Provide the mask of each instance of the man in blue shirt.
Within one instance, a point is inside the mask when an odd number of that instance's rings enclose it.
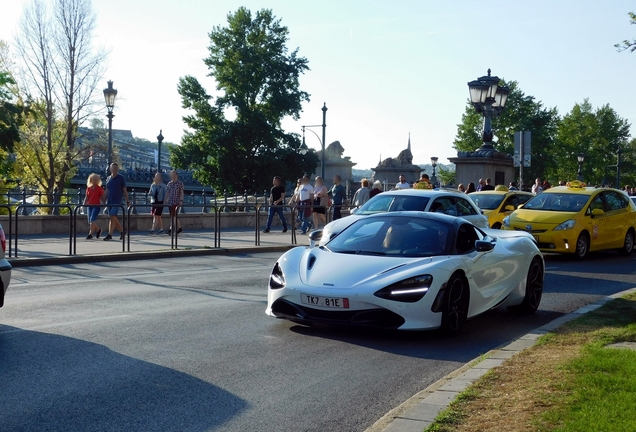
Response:
[[[346,192],[345,187],[341,185],[341,175],[335,175],[333,179],[333,185],[328,193],[332,200],[332,203],[334,207],[333,216],[333,220],[336,220],[342,218],[341,211],[341,207],[344,202]]]
[[[111,175],[107,179],[106,184],[105,199],[109,216],[109,228],[108,235],[103,239],[106,241],[112,240],[112,235],[115,228],[117,228],[120,233],[120,240],[123,240],[124,235],[124,231],[117,217],[123,197],[125,197],[126,205],[129,206],[129,198],[127,193],[126,184],[124,177],[118,174],[119,168],[117,163],[112,163],[110,166]]]

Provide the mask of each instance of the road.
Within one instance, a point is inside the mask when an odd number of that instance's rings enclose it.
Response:
[[[461,335],[448,339],[434,332],[409,333],[307,328],[265,316],[267,275],[278,255],[223,256],[16,269],[0,318],[0,430],[138,431],[361,431],[406,399],[473,358],[552,319],[603,296],[636,286],[636,258],[610,253],[592,256],[585,264],[558,257],[547,257],[546,292],[538,314],[518,317],[503,309],[492,311],[468,323]]]

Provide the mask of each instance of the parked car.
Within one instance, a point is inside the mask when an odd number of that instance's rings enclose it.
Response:
[[[267,314],[302,324],[314,323],[376,327],[386,329],[417,330],[441,328],[450,333],[457,332],[466,320],[501,305],[507,306],[514,311],[533,313],[538,308],[543,291],[544,263],[542,255],[530,235],[524,232],[483,231],[464,219],[440,214],[420,212],[398,212],[372,215],[357,220],[324,246],[316,248],[296,247],[281,256],[274,267],[269,280]]]
[[[5,295],[10,283],[12,265],[6,260],[5,256],[7,243],[5,233],[1,225],[0,226],[0,250],[1,248],[0,257],[0,307],[4,306],[4,299]]]
[[[473,201],[484,213],[488,220],[490,227],[494,229],[500,229],[504,218],[512,213],[516,209],[534,196],[532,193],[520,191],[509,191],[504,187],[507,190],[496,190],[471,193],[470,197]]]
[[[625,192],[616,189],[587,187],[581,182],[571,182],[569,186],[553,187],[537,195],[504,219],[503,229],[510,230],[525,231],[533,235],[541,251],[573,254],[582,260],[591,251],[615,249],[625,254],[631,254],[636,236],[636,206]]]
[[[380,193],[355,210],[352,215],[332,222],[326,225],[322,231],[318,230],[312,233],[310,237],[313,246],[318,242],[323,245],[352,223],[363,217],[380,213],[403,211],[416,211],[442,213],[450,216],[461,217],[469,221],[479,228],[489,228],[488,220],[482,212],[468,196],[455,190],[437,189],[404,189]]]

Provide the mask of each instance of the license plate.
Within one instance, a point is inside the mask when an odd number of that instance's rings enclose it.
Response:
[[[349,309],[349,300],[346,298],[337,298],[317,296],[305,294],[301,293],[301,302],[307,305],[318,306],[330,308],[343,309]]]

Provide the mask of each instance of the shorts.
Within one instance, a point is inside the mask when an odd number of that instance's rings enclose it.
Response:
[[[118,206],[108,206],[108,212],[109,216],[113,217],[114,216],[118,216],[118,214],[120,207]]]
[[[317,214],[326,214],[326,209],[325,207],[315,206],[313,208],[313,212]]]
[[[151,214],[155,216],[161,216],[163,211],[163,201],[156,201],[152,204],[157,205],[162,205],[157,207],[153,206],[151,209]]]
[[[95,206],[91,206],[87,207],[87,213],[89,225],[91,223],[97,222],[96,221],[99,215],[101,208],[100,206],[96,205]]]

